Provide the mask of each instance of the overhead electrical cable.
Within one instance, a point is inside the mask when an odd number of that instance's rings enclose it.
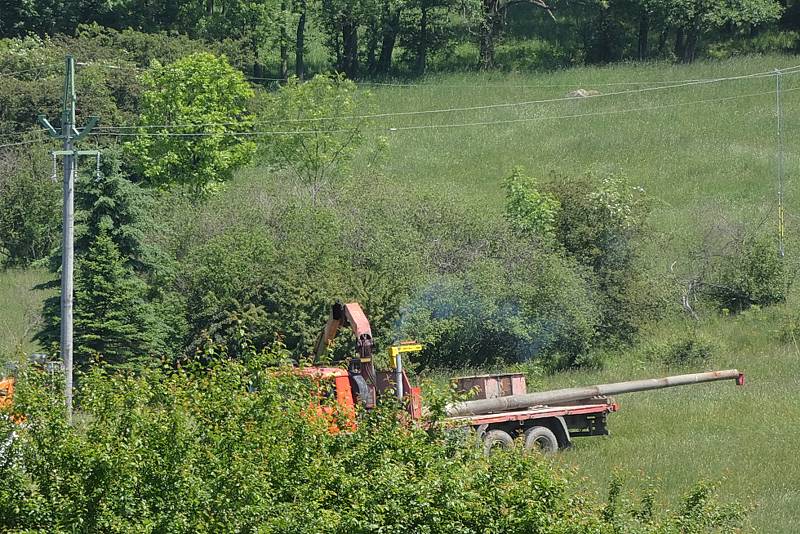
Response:
[[[12,72],[0,72],[0,77],[15,77],[20,74],[25,74],[30,72],[39,71],[43,69],[55,66],[60,64],[54,63],[40,65],[39,66],[28,69]]]
[[[38,139],[22,141],[21,142],[9,143],[0,145],[0,149],[9,147],[18,146],[36,143],[42,142],[47,140],[44,138],[40,139]]]
[[[711,99],[698,100],[694,101],[616,110],[611,110],[568,115],[536,117],[491,121],[484,121],[465,123],[402,126],[389,128],[388,131],[396,131],[430,129],[480,126],[549,120],[557,120],[620,114],[651,111],[699,104],[716,103],[745,98],[760,96],[773,95],[774,91],[756,93]],[[800,90],[799,87],[782,91],[785,93]]]
[[[501,89],[505,88],[516,89],[561,88],[600,87],[635,85],[657,85],[680,84],[691,82],[703,82],[711,79],[705,78],[696,79],[668,80],[653,80],[625,81],[597,83],[586,80],[573,83],[551,84],[510,84],[489,82],[485,83],[461,84],[439,84],[434,82],[429,84],[411,83],[373,82],[357,82],[361,86],[393,87],[406,88],[423,88],[427,89],[448,88],[470,88],[474,89],[493,88]],[[780,71],[784,74],[791,74],[800,73],[800,66],[794,66]],[[775,76],[775,71],[752,75],[753,79]]]
[[[384,82],[354,81],[358,86],[366,86],[424,88],[484,88],[488,87],[497,88],[564,88],[585,86],[590,87],[636,85],[659,85],[696,84],[747,78],[757,78],[773,76],[779,71],[784,74],[792,74],[800,72],[800,64],[790,67],[740,76],[716,78],[706,78],[671,80],[640,80],[594,83],[588,81],[562,84],[504,84],[500,83],[472,84],[423,84]],[[135,66],[126,66],[89,62],[78,62],[77,66],[97,66],[112,69],[142,71],[147,69]],[[249,81],[285,81],[285,78],[273,77],[260,77],[244,76]]]
[[[749,74],[723,78],[717,78],[687,82],[665,86],[649,87],[583,96],[572,96],[516,102],[511,102],[462,107],[394,112],[345,116],[339,117],[314,117],[286,119],[270,122],[259,122],[255,124],[276,124],[311,122],[318,122],[330,120],[358,120],[406,116],[425,115],[517,107],[571,101],[583,101],[606,97],[628,95],[679,88],[698,86],[757,77],[764,77],[766,73]],[[97,129],[101,131],[116,130],[174,128],[210,127],[219,126],[235,126],[241,124],[234,122],[224,123],[207,123],[172,125],[111,126],[102,126]],[[800,69],[799,65],[792,69]],[[776,75],[773,70],[770,75]]]
[[[760,96],[773,95],[775,91],[766,91],[741,95],[650,106],[565,115],[533,117],[503,120],[404,126],[374,128],[370,128],[371,131],[386,131],[390,132],[412,130],[469,127],[540,121],[569,119],[652,111],[693,105],[718,103],[735,100]],[[323,133],[341,133],[352,132],[352,129],[330,129],[332,130],[258,131],[230,132],[187,132],[91,132],[97,136],[131,137],[141,135],[155,137],[196,137],[219,136],[236,136],[247,137],[251,136],[290,135],[313,135]],[[800,90],[800,87],[783,90],[784,93]]]

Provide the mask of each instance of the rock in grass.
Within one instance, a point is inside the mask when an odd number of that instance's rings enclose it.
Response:
[[[581,98],[594,96],[598,96],[602,93],[596,90],[578,89],[577,90],[571,91],[566,94],[567,97]]]

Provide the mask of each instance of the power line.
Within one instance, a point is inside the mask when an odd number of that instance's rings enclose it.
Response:
[[[348,129],[314,130],[280,131],[264,131],[234,132],[230,131],[214,132],[109,132],[93,132],[89,135],[99,136],[128,137],[147,136],[154,137],[202,137],[225,136],[244,136],[267,135],[294,135],[303,134],[312,135],[322,133],[336,133],[353,132],[352,128]]]
[[[579,82],[567,84],[525,84],[521,85],[497,84],[424,84],[381,82],[355,81],[356,85],[363,86],[396,87],[419,88],[517,88],[566,88],[583,86],[604,87],[632,85],[659,85],[682,84],[699,84],[746,78],[757,78],[774,76],[777,70],[784,74],[791,74],[800,73],[800,65],[747,75],[724,78],[705,78],[674,80],[641,80],[595,83],[583,83]],[[97,66],[111,69],[141,71],[147,70],[136,66],[126,66],[87,62],[78,62],[77,66]],[[285,81],[287,78],[273,77],[263,77],[245,76],[245,79],[252,81]]]
[[[695,79],[669,80],[652,80],[624,81],[597,83],[589,81],[559,84],[515,84],[493,83],[465,84],[439,84],[434,82],[429,84],[417,83],[369,82],[358,82],[359,85],[385,87],[418,88],[434,89],[441,88],[471,88],[475,89],[492,88],[534,89],[543,88],[601,87],[635,85],[657,85],[680,84],[692,82],[704,82],[714,79],[702,78]],[[800,73],[800,65],[780,70],[784,74],[793,74]],[[752,75],[752,78],[762,78],[774,76],[775,71]]]
[[[147,69],[145,69],[134,65],[124,66],[92,62],[76,62],[76,66],[82,67],[86,67],[93,66],[116,70],[124,70],[143,71]]]
[[[666,80],[650,81],[644,80],[595,83],[583,83],[579,82],[560,84],[513,84],[493,83],[477,84],[438,84],[387,82],[355,81],[359,86],[393,87],[412,88],[428,88],[432,89],[439,88],[520,88],[524,89],[533,88],[562,88],[579,87],[584,85],[592,87],[634,85],[660,85],[707,81],[707,78],[698,78],[696,79]],[[256,81],[283,81],[287,78],[273,77],[256,77],[246,76],[246,79]],[[800,68],[800,65],[779,70],[785,73]],[[759,77],[774,75],[774,71],[762,73]]]
[[[391,132],[412,130],[467,127],[495,125],[550,120],[557,120],[652,111],[693,105],[717,103],[760,96],[773,95],[772,91],[733,96],[643,107],[565,115],[536,117],[491,121],[483,121],[475,122],[392,127],[370,128],[371,131],[387,131]],[[326,133],[349,133],[353,129],[332,129],[328,130],[265,131],[223,132],[158,132],[152,133],[144,132],[128,133],[124,132],[94,133],[90,135],[121,137],[150,136],[155,137],[197,137],[220,136],[239,136],[244,137],[290,135],[312,135]],[[784,93],[800,90],[800,87],[783,90]]]
[[[716,78],[684,82],[667,86],[650,87],[619,91],[595,95],[562,97],[518,102],[511,102],[464,107],[370,114],[335,117],[314,117],[287,119],[273,122],[279,124],[305,122],[316,122],[330,120],[356,120],[380,118],[475,111],[515,107],[571,101],[581,101],[605,97],[628,95],[679,88],[746,79],[758,77],[774,76],[776,71],[771,71],[721,78]],[[100,131],[129,129],[188,128],[197,127],[236,126],[241,123],[228,122],[226,123],[209,123],[174,125],[111,126],[99,127]],[[785,70],[794,72],[794,69],[800,69],[800,65]],[[259,122],[258,124],[273,124],[270,122]]]
[[[15,131],[13,132],[0,132],[0,137],[6,137],[17,136],[17,137],[29,132],[21,131]]]
[[[568,115],[524,118],[493,121],[483,121],[477,122],[431,125],[418,125],[389,128],[389,131],[396,131],[430,129],[464,127],[493,125],[548,120],[557,120],[610,115],[651,111],[693,105],[711,103],[718,103],[733,100],[774,94],[773,91],[762,92],[712,99],[708,99],[686,102],[634,108],[618,110],[611,110]],[[783,90],[784,93],[792,91],[800,90],[800,87],[791,89]]]
[[[56,63],[51,63],[49,64],[41,65],[29,69],[12,72],[0,72],[0,77],[14,77],[18,75],[41,70],[47,68],[57,65]]]
[[[11,143],[0,145],[0,149],[9,147],[18,146],[36,143],[42,142],[45,140],[43,139],[37,139],[33,140],[29,140],[20,142]]]

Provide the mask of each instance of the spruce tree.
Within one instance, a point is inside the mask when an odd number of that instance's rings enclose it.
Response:
[[[154,361],[152,356],[160,351],[160,342],[151,305],[146,300],[147,286],[125,263],[117,245],[105,230],[101,231],[88,248],[87,254],[82,255],[77,263],[75,285],[75,299],[76,303],[74,327],[75,349],[75,361],[78,366],[84,366],[93,359],[98,357],[115,366],[138,367]]]
[[[103,359],[116,365],[141,363],[144,355],[161,355],[167,351],[164,340],[168,337],[169,328],[163,326],[163,321],[156,319],[157,303],[163,298],[160,290],[149,287],[147,283],[156,271],[162,272],[159,254],[145,243],[144,236],[149,225],[153,224],[149,212],[151,200],[148,193],[129,181],[119,170],[118,158],[110,152],[105,156],[101,173],[81,172],[76,185],[75,272],[75,313],[74,336],[76,365],[85,365],[93,355],[102,354]],[[60,296],[57,290],[44,304],[42,329],[35,337],[43,346],[57,350],[60,334]],[[61,252],[58,248],[51,255],[49,265],[55,278],[42,288],[58,289],[60,285]]]

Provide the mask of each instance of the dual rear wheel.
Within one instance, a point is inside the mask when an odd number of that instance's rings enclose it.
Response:
[[[525,451],[536,450],[546,454],[556,452],[559,447],[557,438],[553,432],[548,428],[543,426],[533,426],[526,430],[524,434],[524,447]],[[508,432],[498,429],[494,429],[486,432],[483,437],[484,454],[489,455],[494,449],[512,449],[514,446],[514,441],[512,437]]]

